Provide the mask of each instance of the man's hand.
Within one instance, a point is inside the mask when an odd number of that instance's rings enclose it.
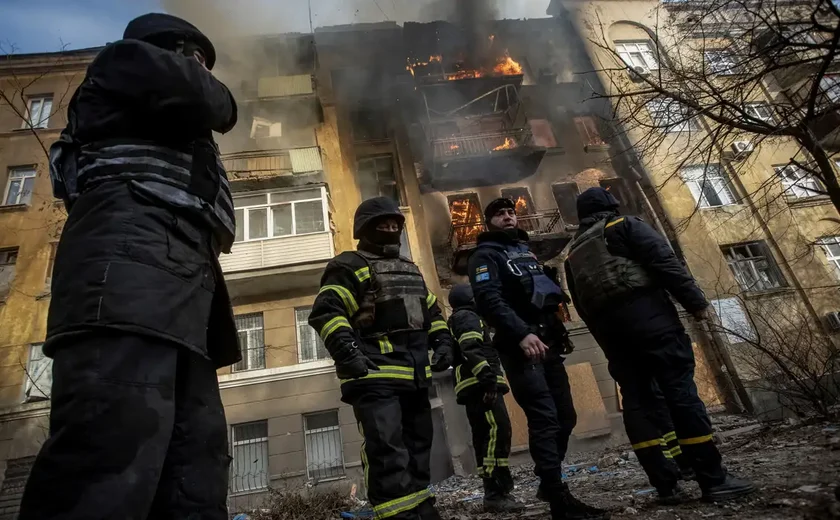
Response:
[[[452,348],[448,345],[440,345],[435,351],[431,360],[431,367],[433,372],[443,372],[450,368],[454,359]]]
[[[335,359],[336,373],[339,379],[354,379],[363,377],[368,375],[370,371],[379,371],[379,367],[357,349],[354,345],[345,351],[343,356],[340,356]]]
[[[497,395],[496,391],[486,391],[483,395],[483,400],[484,404],[488,405],[492,405],[496,400],[497,399]]]
[[[528,358],[534,360],[543,360],[548,350],[548,348],[535,334],[531,333],[521,340],[519,344],[520,347]]]

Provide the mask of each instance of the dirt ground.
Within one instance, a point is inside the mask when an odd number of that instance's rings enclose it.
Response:
[[[655,501],[656,494],[632,453],[620,449],[597,453],[580,453],[572,456],[566,472],[572,492],[584,501],[611,510],[613,520],[649,519],[662,520],[696,520],[714,518],[736,518],[740,520],[840,520],[840,500],[835,498],[835,490],[840,484],[840,422],[824,422],[809,424],[780,423],[769,425],[736,416],[720,415],[714,417],[717,441],[729,470],[734,474],[753,480],[758,488],[758,493],[739,501],[717,504],[709,504],[699,501],[700,491],[695,482],[683,484],[695,499],[681,506],[661,506]],[[437,485],[438,504],[445,519],[462,520],[502,518],[481,512],[481,481],[476,477],[461,477],[455,476]],[[548,518],[547,506],[534,498],[538,483],[530,464],[514,468],[517,487],[513,494],[527,506],[526,511],[510,518]]]

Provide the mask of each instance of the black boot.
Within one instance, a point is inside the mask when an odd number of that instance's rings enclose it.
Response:
[[[435,506],[435,498],[433,497],[426,500],[419,505],[416,510],[420,520],[442,520],[442,518],[438,512]]]
[[[672,487],[657,489],[658,495],[658,502],[664,505],[678,505],[687,502],[691,497],[676,483]]]
[[[484,511],[492,513],[509,513],[521,511],[525,507],[521,504],[517,503],[496,479],[492,478],[483,478],[484,490]]]
[[[739,479],[727,473],[725,480],[721,483],[717,485],[702,488],[703,500],[711,502],[729,500],[741,497],[752,493],[756,490],[753,484],[746,480]]]
[[[582,502],[573,496],[570,491],[567,484],[563,483],[550,489],[543,489],[543,496],[548,496],[552,520],[607,520],[611,517],[607,511],[590,506]]]

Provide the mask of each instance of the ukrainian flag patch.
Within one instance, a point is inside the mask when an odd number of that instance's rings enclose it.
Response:
[[[487,265],[482,265],[476,268],[476,272],[475,281],[478,282],[490,280],[489,270]]]

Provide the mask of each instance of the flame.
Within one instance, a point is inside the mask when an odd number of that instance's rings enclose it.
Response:
[[[515,213],[519,215],[528,214],[527,202],[524,196],[519,195],[515,202]]]
[[[424,62],[420,61],[416,62],[411,62],[409,58],[407,61],[406,70],[410,72],[413,76],[415,75],[414,68],[418,66],[427,66],[431,63],[439,63],[443,60],[441,55],[431,55],[428,60]]]
[[[459,145],[455,144],[451,145],[449,147],[450,150],[457,150],[461,147]]]
[[[481,224],[481,216],[476,205],[469,198],[451,200],[450,207],[451,218],[458,244],[470,243],[475,241],[479,233],[483,232],[483,227]]]
[[[505,141],[504,143],[493,148],[493,151],[507,150],[512,149],[517,147],[517,143],[509,137],[505,137]]]
[[[519,63],[512,59],[506,49],[504,56],[498,59],[496,65],[493,70],[496,74],[503,75],[518,75],[523,73],[522,67]]]
[[[505,50],[503,56],[496,59],[496,63],[492,69],[487,68],[477,69],[467,69],[463,68],[463,63],[455,63],[456,72],[444,72],[445,78],[450,81],[479,78],[489,76],[519,75],[523,73],[523,67],[510,56],[507,50]],[[442,63],[442,55],[431,55],[427,61],[418,61],[414,62],[407,60],[406,70],[415,76],[415,68],[419,66],[427,66],[432,63]],[[495,38],[494,34],[489,36],[491,46]]]

